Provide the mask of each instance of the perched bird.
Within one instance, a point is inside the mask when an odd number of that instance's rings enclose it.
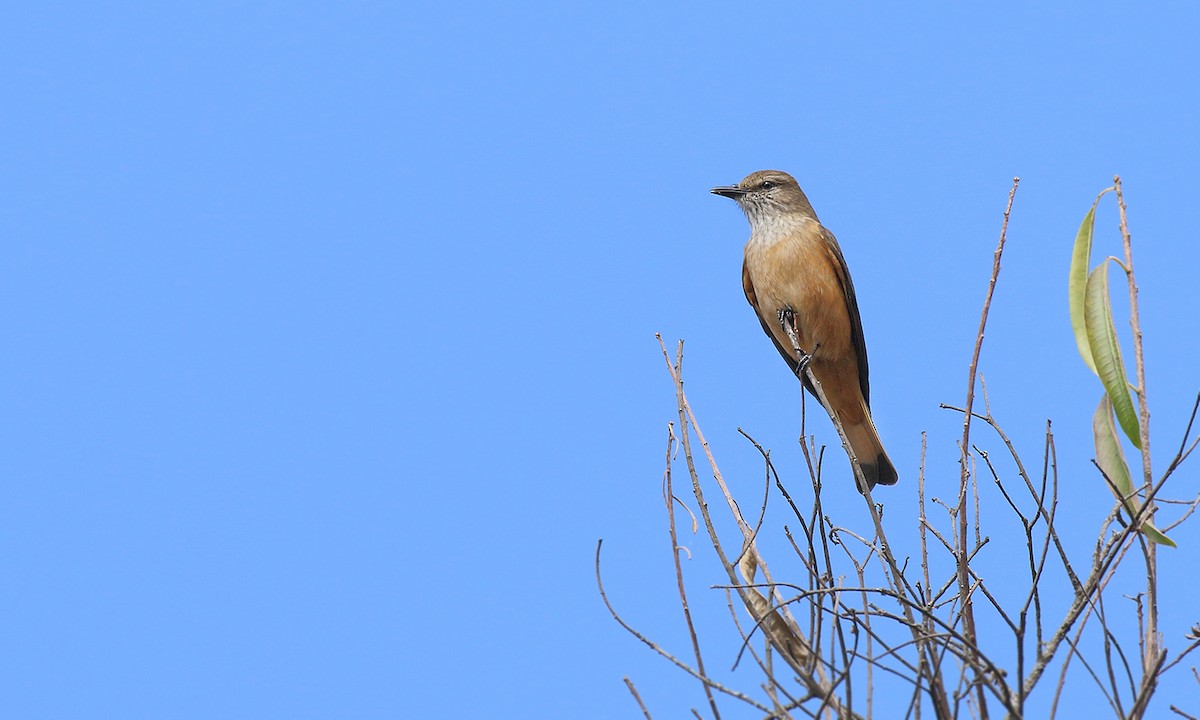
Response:
[[[847,265],[834,235],[821,225],[809,200],[791,175],[781,171],[767,170],[752,173],[735,186],[714,187],[711,192],[737,201],[750,222],[751,234],[744,251],[743,288],[765,331],[809,392],[817,394],[803,371],[807,368],[821,385],[827,400],[826,412],[841,422],[852,451],[860,465],[869,487],[896,484],[897,474],[884,449],[872,421],[869,406],[868,360],[858,307]]]

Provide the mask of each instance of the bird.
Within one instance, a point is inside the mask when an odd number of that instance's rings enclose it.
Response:
[[[792,175],[775,169],[753,172],[736,185],[715,187],[710,192],[736,201],[750,222],[751,234],[745,246],[742,276],[744,293],[769,338],[808,391],[820,400],[805,371],[810,372],[820,385],[828,402],[823,406],[833,420],[841,422],[852,453],[861,468],[868,489],[897,483],[898,475],[883,446],[872,419],[869,402],[868,358],[856,295],[846,262],[834,234],[821,224],[810,202]]]

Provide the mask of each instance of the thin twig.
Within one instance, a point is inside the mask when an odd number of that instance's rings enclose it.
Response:
[[[623,678],[624,682],[636,701],[646,720],[652,720],[652,717],[630,678],[626,676]]]
[[[966,509],[969,468],[968,457],[971,411],[974,400],[977,370],[989,311],[1000,269],[1000,265],[1006,238],[1007,227],[1016,191],[1019,184],[1019,178],[1014,177],[1004,215],[999,239],[993,258],[993,264],[968,373],[969,377],[965,407],[960,461],[961,465],[957,536],[959,553],[958,566],[958,582],[962,603],[961,609],[966,637],[973,643],[976,633],[974,616],[969,597],[969,583],[966,562],[967,549],[968,521]],[[980,718],[984,720],[988,718],[987,707],[981,690],[978,695]]]
[[[679,554],[679,546],[675,516],[675,499],[673,491],[672,470],[672,453],[676,440],[672,425],[669,423],[664,476],[665,489],[664,498],[667,509],[670,540],[678,591],[682,610],[695,656],[697,671],[702,677],[707,677],[697,633],[693,621],[688,601]],[[710,686],[705,682],[701,682],[715,720],[720,720],[720,713]]]
[[[600,571],[600,558],[603,539],[598,540],[595,561],[595,568],[598,587],[602,600],[613,618],[627,631],[658,654],[697,679],[709,685],[718,691],[740,700],[764,712],[770,712],[769,708],[759,703],[745,694],[727,687],[707,677],[702,675],[628,624],[616,611],[608,598],[602,582]]]
[[[1122,183],[1119,176],[1113,176],[1119,214],[1119,226],[1125,257],[1124,263],[1130,302],[1130,321],[1134,348],[1136,383],[1140,424],[1139,435],[1143,474],[1142,484],[1147,494],[1144,505],[1145,522],[1152,523],[1155,514],[1150,490],[1154,485],[1151,463],[1150,434],[1149,427],[1150,415],[1145,370],[1143,342],[1138,301],[1138,288],[1134,274],[1131,237],[1128,227],[1126,206],[1124,201]],[[1145,634],[1143,640],[1142,670],[1145,681],[1153,684],[1152,667],[1160,667],[1163,662],[1161,645],[1162,639],[1158,629],[1158,608],[1156,543],[1145,543],[1143,538],[1147,589]],[[1140,718],[1145,705],[1140,701],[1134,708],[1132,717]]]

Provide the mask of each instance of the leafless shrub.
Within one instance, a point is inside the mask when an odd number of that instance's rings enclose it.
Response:
[[[691,644],[690,659],[675,654],[624,622],[600,584],[600,592],[611,614],[626,630],[701,683],[709,714],[717,719],[730,701],[772,718],[819,717],[839,718],[920,717],[927,711],[940,720],[968,715],[986,719],[999,710],[1008,718],[1025,718],[1032,695],[1052,677],[1046,717],[1056,717],[1070,669],[1076,666],[1106,700],[1116,718],[1143,718],[1160,679],[1200,645],[1200,624],[1182,638],[1187,644],[1170,659],[1158,625],[1156,545],[1170,543],[1165,534],[1192,516],[1200,499],[1166,500],[1159,493],[1197,445],[1193,426],[1200,403],[1198,395],[1177,451],[1160,477],[1150,475],[1149,418],[1131,246],[1119,177],[1115,181],[1131,304],[1138,418],[1136,439],[1143,459],[1141,482],[1127,487],[1114,477],[1121,469],[1102,458],[1112,447],[1099,418],[1097,433],[1098,468],[1119,499],[1101,525],[1090,558],[1071,557],[1060,531],[1059,479],[1053,432],[1047,421],[1039,465],[1031,472],[992,412],[977,369],[1017,181],[1010,192],[969,369],[964,406],[941,405],[963,417],[958,495],[950,503],[925,495],[925,438],[917,487],[918,514],[915,528],[884,523],[884,507],[867,492],[864,497],[871,524],[865,531],[838,525],[822,506],[822,448],[805,432],[801,444],[812,494],[802,508],[776,471],[768,451],[743,432],[762,457],[767,484],[754,517],[745,516],[721,473],[683,389],[681,340],[673,357],[658,338],[676,391],[678,420],[667,428],[664,497],[679,597]],[[676,510],[689,505],[676,491],[675,460],[681,452],[700,521],[729,582],[723,583],[733,624],[758,674],[752,689],[737,689],[708,673],[684,582]],[[990,580],[979,568],[984,548],[992,542],[981,525],[981,487],[991,484],[1009,522],[995,531],[1021,550],[1022,582]],[[772,526],[764,521],[772,487],[796,523],[782,526],[790,577],[773,575],[759,546]],[[919,551],[919,566],[895,558],[886,531],[913,532]],[[1119,572],[1146,584],[1119,612],[1107,604]],[[738,534],[721,536],[707,496],[722,498]],[[971,439],[979,420],[988,439],[1003,447],[1003,462]],[[1159,504],[1172,507],[1174,519],[1160,531],[1150,523]],[[1136,641],[1125,630],[1131,623],[1116,617],[1132,606],[1136,622]],[[1046,598],[1064,596],[1054,584],[1066,584],[1070,601],[1061,609]],[[981,633],[976,618],[985,613],[1000,632]],[[652,717],[631,680],[625,680],[644,717]],[[888,706],[880,708],[876,689],[887,684]],[[976,386],[982,389],[984,411],[976,410]],[[594,562],[600,583],[600,545]],[[1171,705],[1179,717],[1194,717]]]

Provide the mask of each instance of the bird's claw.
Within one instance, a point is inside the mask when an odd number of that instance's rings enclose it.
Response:
[[[797,348],[799,352],[799,358],[796,364],[795,373],[802,378],[812,360],[813,355],[805,353]]]
[[[796,324],[795,314],[790,306],[785,306],[777,311],[778,322],[790,341],[797,360],[794,370],[798,376],[803,377],[806,370],[812,359],[812,355],[806,352],[800,347]]]

